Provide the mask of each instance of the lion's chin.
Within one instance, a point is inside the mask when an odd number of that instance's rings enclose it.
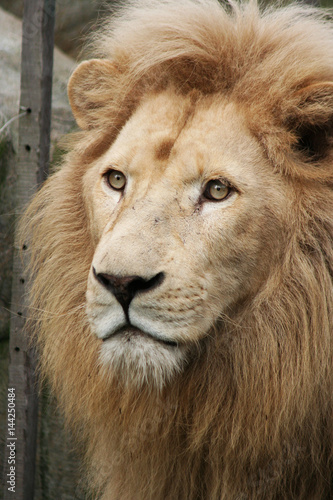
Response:
[[[160,390],[174,378],[176,374],[182,371],[188,359],[189,350],[187,346],[180,345],[175,342],[161,337],[157,337],[133,327],[124,327],[119,330],[108,337],[104,339],[100,351],[100,359],[103,370],[108,378],[119,381],[123,385],[137,389],[141,389],[144,386]]]

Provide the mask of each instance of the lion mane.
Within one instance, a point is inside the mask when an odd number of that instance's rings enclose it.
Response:
[[[332,314],[333,238],[333,167],[332,144],[333,104],[333,29],[327,13],[305,6],[259,9],[256,2],[219,4],[216,0],[142,0],[128,4],[103,24],[90,44],[96,58],[81,63],[69,82],[69,96],[75,118],[81,129],[69,138],[69,150],[60,166],[35,196],[21,222],[21,236],[30,255],[30,309],[32,335],[38,347],[41,373],[49,382],[70,427],[84,448],[90,486],[95,496],[107,499],[189,499],[230,500],[296,498],[328,499],[333,497],[332,464],[333,418]],[[146,96],[169,91],[189,102],[226,99],[243,111],[249,133],[265,156],[277,184],[281,178],[288,188],[288,217],[283,218],[277,202],[267,208],[279,232],[271,234],[268,220],[266,231],[267,244],[276,250],[259,285],[218,318],[210,336],[197,343],[195,357],[156,388],[148,377],[138,388],[106,374],[98,356],[101,340],[92,333],[86,312],[87,279],[98,240],[91,219],[82,180],[92,164],[105,154]],[[168,144],[159,153],[167,156]]]

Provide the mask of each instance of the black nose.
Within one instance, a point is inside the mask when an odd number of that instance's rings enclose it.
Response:
[[[162,271],[149,279],[143,278],[139,276],[121,276],[111,275],[104,273],[97,273],[94,267],[93,269],[93,273],[96,279],[109,291],[114,295],[123,308],[123,309],[128,320],[128,309],[131,301],[137,293],[142,292],[149,291],[161,284],[164,279],[164,274]]]

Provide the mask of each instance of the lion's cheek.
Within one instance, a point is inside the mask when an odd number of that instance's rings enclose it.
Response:
[[[206,231],[206,253],[202,252],[201,260],[197,264],[197,269],[205,269],[209,293],[207,302],[211,305],[215,303],[220,304],[221,312],[232,311],[233,306],[256,293],[265,283],[273,268],[279,265],[285,242],[283,237],[284,231],[281,222],[271,217],[267,212],[264,205],[249,210],[244,201],[242,208],[234,213],[228,212],[224,221],[210,219],[209,226],[215,230]],[[269,220],[269,233],[267,229],[268,224]]]

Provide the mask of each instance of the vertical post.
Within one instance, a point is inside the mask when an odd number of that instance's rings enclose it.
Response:
[[[49,154],[53,57],[55,6],[55,0],[25,0],[22,34],[21,85],[20,112],[25,109],[27,114],[20,119],[16,195],[19,214],[47,175]],[[14,255],[10,335],[10,355],[8,397],[8,414],[5,459],[5,481],[4,500],[32,500],[34,496],[35,463],[38,413],[37,382],[35,371],[35,354],[29,344],[26,323],[28,312],[25,302],[26,284],[24,267],[25,255],[29,250],[26,243],[20,248],[16,237]]]

